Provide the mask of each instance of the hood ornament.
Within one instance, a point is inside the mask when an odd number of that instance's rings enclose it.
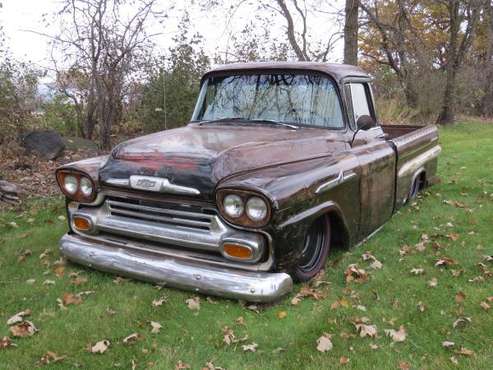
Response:
[[[111,178],[105,181],[107,184],[120,187],[125,187],[140,190],[165,193],[185,195],[200,195],[200,191],[195,188],[182,186],[173,184],[166,178],[155,177],[147,176],[133,175],[128,179]]]

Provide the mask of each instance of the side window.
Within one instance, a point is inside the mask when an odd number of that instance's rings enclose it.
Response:
[[[350,86],[352,111],[354,119],[354,122],[357,122],[358,118],[364,115],[372,116],[371,110],[369,102],[369,97],[368,88],[365,83],[351,83]]]

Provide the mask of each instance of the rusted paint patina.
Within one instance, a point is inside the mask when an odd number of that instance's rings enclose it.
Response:
[[[335,82],[341,97],[345,128],[341,130],[301,127],[296,130],[281,126],[249,125],[231,121],[206,124],[190,123],[186,127],[160,132],[131,140],[117,146],[109,157],[101,157],[64,166],[86,173],[97,183],[100,190],[123,196],[129,195],[147,201],[165,201],[216,208],[216,192],[221,189],[238,189],[260,193],[272,203],[272,216],[265,227],[246,229],[264,234],[273,250],[274,260],[273,270],[289,272],[299,259],[308,228],[320,215],[329,215],[332,230],[331,241],[334,246],[348,247],[357,244],[387,221],[397,209],[407,201],[413,180],[422,173],[427,185],[436,175],[437,159],[437,130],[435,126],[376,126],[377,130],[359,131],[348,113],[344,84],[353,80],[369,82],[371,78],[358,67],[313,63],[250,63],[217,67],[205,75],[204,79],[215,74],[242,73],[256,73],[268,71],[305,71],[325,74]],[[196,195],[157,194],[131,189],[123,189],[109,183],[111,179],[127,179],[136,175],[164,178],[177,185],[196,188],[201,193]],[[237,225],[233,225],[224,220],[232,228],[245,229]]]

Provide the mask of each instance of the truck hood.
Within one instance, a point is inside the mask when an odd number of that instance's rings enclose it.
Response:
[[[228,123],[190,124],[186,127],[164,131],[134,139],[123,143],[116,147],[106,164],[100,169],[99,176],[100,182],[108,185],[121,183],[133,176],[142,176],[164,178],[174,185],[197,189],[200,193],[199,197],[211,200],[216,186],[219,181],[233,175],[271,166],[276,166],[290,162],[330,155],[336,151],[342,151],[346,146],[343,134],[322,129],[304,128],[294,130],[279,126],[253,125],[243,125],[236,123]]]

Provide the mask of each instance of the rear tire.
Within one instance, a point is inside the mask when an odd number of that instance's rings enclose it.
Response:
[[[330,248],[330,222],[328,217],[324,216],[315,221],[306,232],[303,250],[292,273],[294,279],[299,282],[305,282],[310,280],[318,274],[324,267],[327,260]]]

